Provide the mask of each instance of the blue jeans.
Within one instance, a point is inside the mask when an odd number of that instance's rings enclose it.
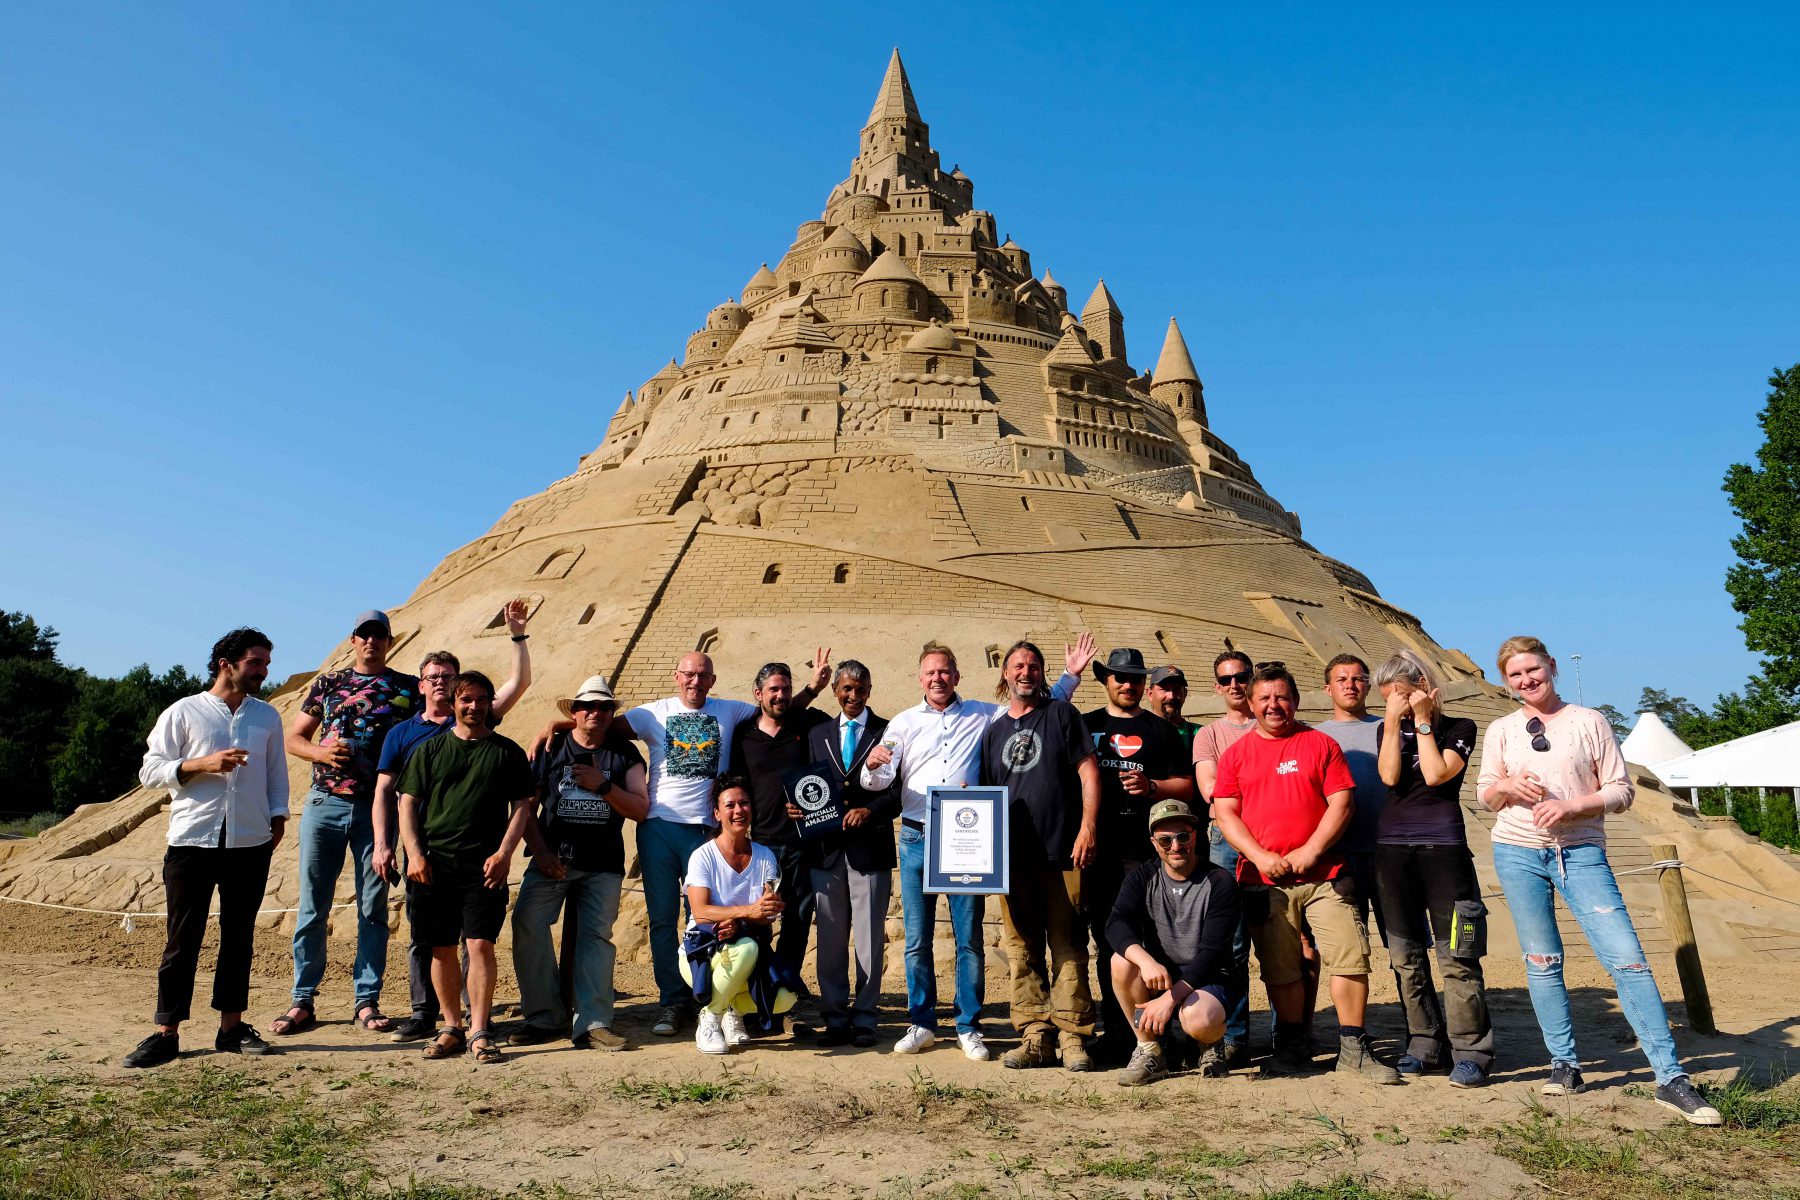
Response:
[[[617,952],[611,937],[618,913],[623,875],[568,869],[565,879],[552,880],[533,863],[528,866],[516,898],[512,920],[514,966],[521,993],[521,1006],[527,1025],[579,1037],[595,1028],[610,1028],[614,1013],[614,970]],[[566,899],[576,909],[575,941],[565,952],[573,956],[573,1021],[563,1001],[554,943],[554,929]]]
[[[665,1007],[692,1005],[692,992],[678,970],[680,918],[686,906],[683,885],[689,858],[711,835],[705,825],[676,823],[653,817],[638,824],[637,843],[654,977],[659,991],[659,1004]]]
[[[1237,1002],[1227,1011],[1225,1040],[1240,1045],[1248,1046],[1249,1030],[1248,970],[1250,943],[1247,927],[1241,917],[1233,933],[1232,950],[1233,973]],[[1217,825],[1208,823],[1209,861],[1233,874],[1234,879],[1240,855],[1224,838]]]
[[[389,935],[388,914],[388,884],[373,868],[373,831],[371,803],[329,794],[314,787],[306,796],[300,822],[299,859],[300,885],[299,910],[293,939],[294,981],[292,999],[296,1005],[313,1005],[326,967],[327,924],[347,850],[353,857],[358,913],[356,951],[352,974],[355,1010],[378,1005],[386,962]]]
[[[936,1012],[937,995],[933,943],[938,894],[924,892],[925,833],[903,825],[900,829],[898,849],[905,938],[904,955],[909,1023],[935,1030],[938,1024]],[[981,936],[984,896],[952,895],[947,897],[955,944],[955,1019],[958,1033],[978,1032],[984,992],[984,949]]]
[[[1525,957],[1529,995],[1552,1063],[1578,1066],[1572,1016],[1563,971],[1563,944],[1554,915],[1555,894],[1560,893],[1596,954],[1611,975],[1621,1007],[1649,1061],[1659,1086],[1686,1074],[1678,1059],[1661,997],[1602,846],[1582,845],[1559,850],[1530,849],[1496,842],[1494,848],[1496,868]]]

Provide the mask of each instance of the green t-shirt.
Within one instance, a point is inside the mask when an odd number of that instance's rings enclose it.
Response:
[[[535,782],[523,750],[508,738],[492,733],[480,739],[464,740],[453,731],[425,742],[408,761],[399,781],[399,792],[418,799],[423,839],[429,857],[464,867],[477,867],[499,849],[515,802],[535,797]]]

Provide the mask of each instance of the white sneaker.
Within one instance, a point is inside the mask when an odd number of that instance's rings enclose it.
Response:
[[[729,1047],[721,1025],[720,1015],[703,1008],[698,1015],[695,1043],[699,1052],[711,1055],[723,1055],[728,1053]]]
[[[936,1040],[935,1032],[926,1027],[914,1025],[895,1043],[892,1052],[898,1054],[917,1054],[932,1046]]]
[[[974,1031],[958,1033],[958,1041],[966,1057],[973,1061],[982,1062],[989,1061],[991,1057],[990,1051],[986,1045],[982,1034]]]
[[[745,1044],[750,1039],[742,1014],[733,1007],[728,1009],[722,1016],[720,1024],[725,1042],[733,1047]]]

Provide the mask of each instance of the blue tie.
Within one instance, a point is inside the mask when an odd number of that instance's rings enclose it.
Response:
[[[857,732],[858,726],[855,721],[847,720],[843,723],[842,736],[842,758],[843,764],[847,769],[852,761],[857,741]]]

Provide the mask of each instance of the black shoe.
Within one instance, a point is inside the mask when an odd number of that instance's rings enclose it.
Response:
[[[1296,1031],[1292,1037],[1278,1033],[1271,1055],[1262,1063],[1261,1074],[1275,1076],[1294,1076],[1309,1072],[1313,1065],[1311,1049],[1305,1037]]]
[[[852,1035],[851,1044],[858,1048],[869,1048],[877,1045],[877,1035],[875,1030],[871,1028],[857,1028]]]
[[[1137,1043],[1135,1037],[1127,1038],[1109,1032],[1103,1034],[1088,1044],[1089,1054],[1096,1066],[1103,1068],[1118,1067],[1126,1063],[1135,1051]]]
[[[817,1044],[822,1047],[836,1047],[851,1044],[854,1035],[851,1029],[847,1027],[827,1027],[817,1040]]]
[[[177,1058],[180,1052],[178,1035],[156,1032],[145,1039],[123,1059],[123,1066],[130,1068],[147,1068],[161,1065]]]
[[[1236,1070],[1248,1067],[1252,1060],[1252,1054],[1249,1046],[1245,1043],[1226,1040],[1220,1043],[1224,1065],[1230,1070]]]
[[[1553,1063],[1548,1080],[1543,1084],[1541,1090],[1542,1094],[1550,1096],[1559,1096],[1579,1094],[1586,1088],[1580,1070],[1573,1065],[1562,1063]]]
[[[437,1018],[418,1013],[414,1013],[397,1024],[390,1035],[392,1042],[403,1042],[419,1040],[432,1036],[437,1026]]]
[[[505,1038],[509,1045],[518,1046],[538,1045],[563,1038],[565,1034],[557,1030],[543,1028],[527,1023],[521,1023],[509,1031]]]
[[[1694,1086],[1690,1078],[1684,1075],[1658,1087],[1654,1097],[1657,1103],[1678,1113],[1691,1124],[1703,1126],[1719,1126],[1723,1124],[1722,1116],[1718,1110],[1707,1102]]]
[[[241,1021],[229,1030],[220,1029],[215,1036],[215,1052],[232,1052],[252,1056],[261,1056],[271,1053],[271,1047],[248,1022]]]

